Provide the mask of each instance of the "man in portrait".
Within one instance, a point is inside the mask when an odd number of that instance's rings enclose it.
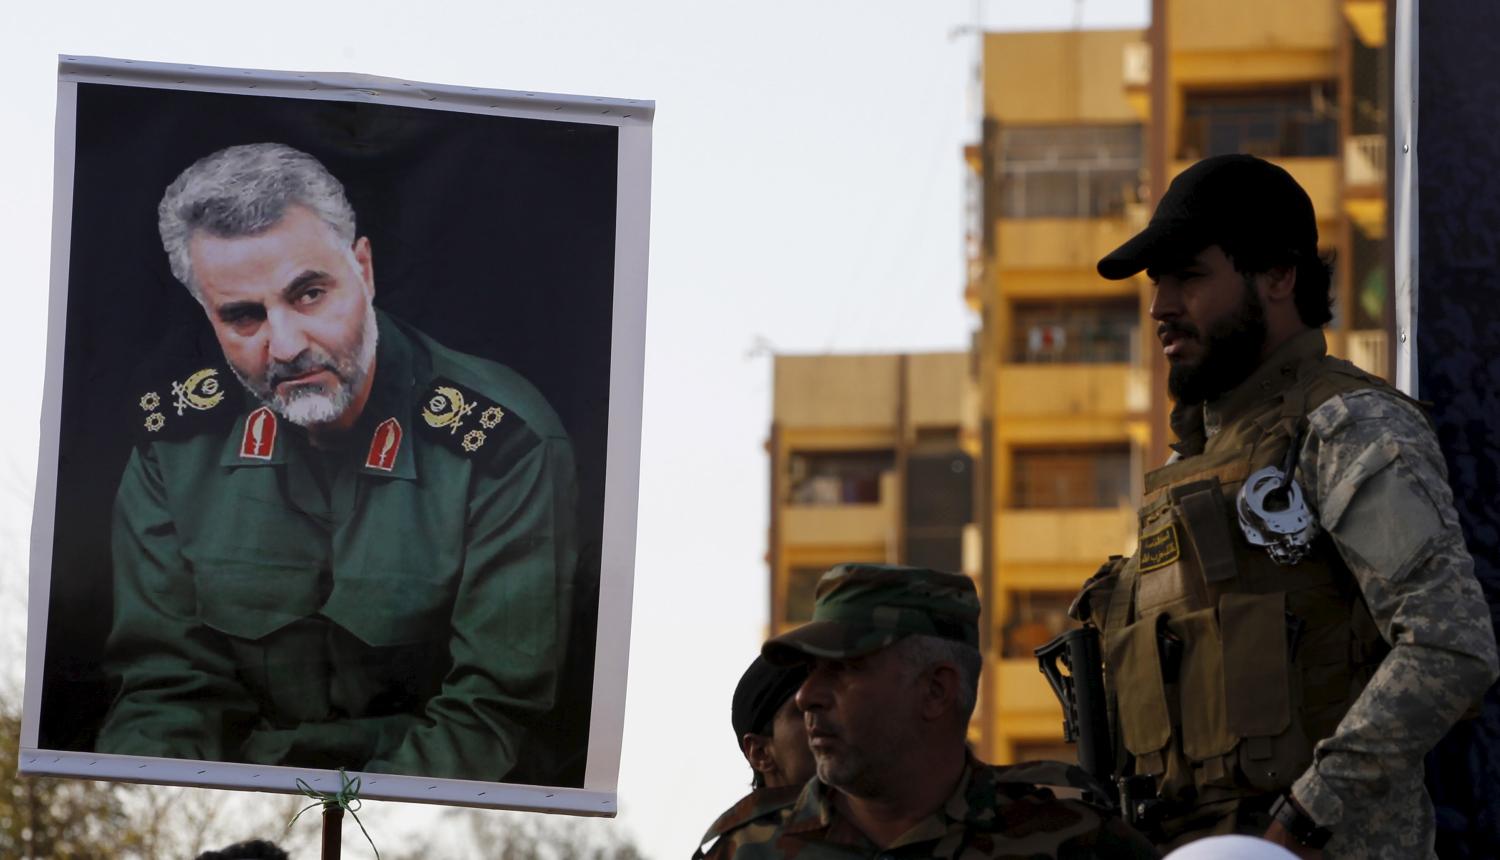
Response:
[[[104,666],[121,686],[96,741],[100,752],[500,781],[548,782],[558,755],[535,732],[559,701],[569,640],[578,554],[575,464],[569,439],[553,409],[531,384],[501,364],[452,350],[375,307],[375,261],[370,240],[359,234],[344,188],[315,157],[280,143],[258,143],[221,149],[194,163],[171,183],[159,205],[157,225],[173,272],[203,308],[220,350],[170,359],[132,393],[134,445],[116,494],[112,532],[114,613]]]

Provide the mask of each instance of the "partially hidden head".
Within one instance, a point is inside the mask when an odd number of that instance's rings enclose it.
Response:
[[[795,698],[803,712],[820,780],[858,796],[881,796],[934,749],[963,747],[967,723],[975,707],[981,663],[978,633],[980,606],[973,582],[966,576],[920,568],[887,565],[849,564],[834,567],[819,581],[812,622],[766,642],[762,654],[774,663],[807,665],[809,674]]]
[[[753,770],[752,785],[756,788],[803,784],[813,775],[813,761],[801,712],[793,697],[807,676],[805,665],[796,664],[787,666],[777,665],[758,655],[742,676],[734,692],[732,704],[732,722],[737,742]]]
[[[1109,279],[1124,279],[1145,270],[1157,288],[1150,311],[1170,364],[1169,389],[1178,402],[1195,403],[1214,398],[1246,379],[1267,352],[1296,330],[1320,327],[1331,319],[1331,267],[1328,259],[1319,256],[1316,214],[1308,194],[1283,167],[1250,155],[1224,155],[1198,161],[1172,181],[1147,227],[1098,262],[1098,273]]]
[[[354,213],[340,182],[313,156],[280,143],[257,143],[220,149],[189,166],[168,187],[158,207],[158,226],[172,272],[202,305],[234,374],[258,398],[298,425],[348,427],[362,408],[374,366],[378,332],[373,304],[374,282],[373,258],[368,238],[356,238]]]

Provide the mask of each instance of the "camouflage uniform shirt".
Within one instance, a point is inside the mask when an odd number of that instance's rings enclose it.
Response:
[[[1311,411],[1296,474],[1318,518],[1356,579],[1371,614],[1392,649],[1332,735],[1316,743],[1313,764],[1292,787],[1295,798],[1319,824],[1335,832],[1324,853],[1328,858],[1412,858],[1433,856],[1434,813],[1423,783],[1423,758],[1497,677],[1496,645],[1487,607],[1466,549],[1448,481],[1444,458],[1432,429],[1418,409],[1390,391],[1372,388],[1336,395]],[[1235,392],[1190,414],[1188,426],[1178,426],[1185,415],[1174,415],[1174,428],[1184,440],[1212,436],[1277,362],[1269,361]],[[1321,330],[1306,332],[1278,350],[1278,356],[1322,355],[1326,348]]]
[[[1077,768],[1052,761],[1005,767],[988,766],[971,758],[955,791],[941,808],[884,849],[870,842],[853,824],[840,816],[832,799],[834,790],[815,778],[795,795],[753,793],[723,816],[705,838],[719,837],[705,855],[712,860],[827,860],[838,858],[938,858],[942,860],[996,860],[1010,858],[1154,858],[1159,855],[1147,840],[1106,811],[1079,800],[1060,800],[1037,782],[1082,787],[1090,785],[1087,775]]]

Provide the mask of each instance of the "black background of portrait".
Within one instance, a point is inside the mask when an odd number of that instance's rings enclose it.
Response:
[[[1500,9],[1492,4],[1423,3],[1417,6],[1418,58],[1417,162],[1418,204],[1416,364],[1418,397],[1430,402],[1465,538],[1495,626],[1500,627],[1500,382],[1500,150],[1494,130],[1500,117],[1500,55],[1493,47],[1500,30]],[[1460,721],[1426,758],[1427,785],[1437,812],[1437,854],[1443,858],[1500,858],[1500,686],[1489,688],[1478,719]]]
[[[229,145],[277,141],[311,153],[342,183],[356,213],[358,233],[372,241],[377,304],[452,349],[499,361],[531,381],[555,408],[572,439],[579,471],[582,618],[576,619],[573,651],[583,657],[576,676],[583,699],[569,708],[579,752],[586,749],[602,525],[613,290],[618,135],[615,127],[383,105],[82,84],[78,85],[76,150],[53,563],[39,742],[43,749],[89,750],[115,690],[99,666],[112,611],[109,527],[113,498],[141,416],[132,374],[161,341],[213,336],[201,309],[171,273],[156,227],[156,209],[165,187],[193,161]]]

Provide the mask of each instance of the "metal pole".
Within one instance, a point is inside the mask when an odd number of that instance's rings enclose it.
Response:
[[[1397,0],[1395,7],[1393,58],[1394,72],[1390,140],[1394,162],[1391,192],[1394,227],[1391,237],[1395,263],[1394,282],[1396,343],[1392,344],[1396,357],[1396,387],[1413,397],[1420,397],[1415,339],[1418,334],[1419,255],[1417,157],[1419,56],[1417,28],[1419,0]]]
[[[341,854],[341,834],[344,812],[343,808],[336,804],[325,804],[323,814],[322,847],[321,854],[322,860],[340,860]]]

